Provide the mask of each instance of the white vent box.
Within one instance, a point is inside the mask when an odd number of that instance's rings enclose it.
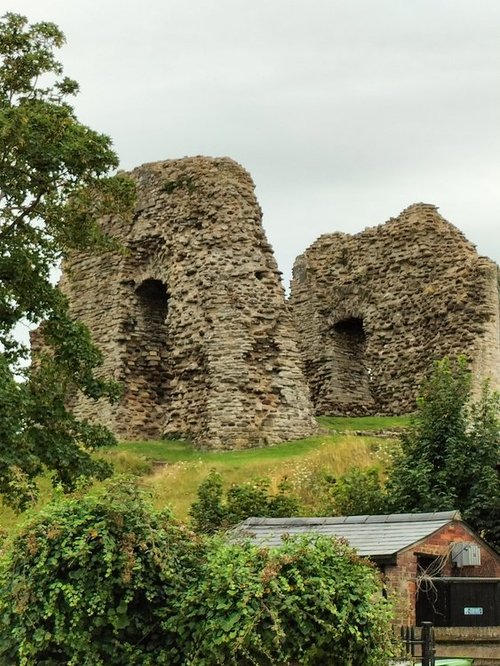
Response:
[[[477,544],[469,542],[457,542],[452,544],[452,562],[459,568],[467,566],[480,566],[481,562],[481,555],[480,548]]]

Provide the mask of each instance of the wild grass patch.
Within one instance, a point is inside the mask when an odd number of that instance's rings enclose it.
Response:
[[[266,447],[231,451],[204,451],[185,441],[136,441],[122,442],[116,447],[98,454],[113,463],[116,473],[136,476],[153,489],[157,509],[169,504],[179,518],[185,518],[199,486],[213,468],[221,474],[225,487],[257,478],[269,478],[272,491],[276,491],[281,481],[287,480],[306,507],[313,506],[318,480],[324,473],[338,477],[355,466],[362,468],[377,465],[383,474],[390,464],[397,442],[368,436],[324,432],[311,437]],[[317,420],[325,428],[342,431],[358,430],[364,431],[403,428],[409,421],[409,417],[365,417],[357,418],[321,417]],[[9,530],[19,522],[19,515],[3,505],[0,509],[0,527]],[[41,493],[35,511],[48,502],[53,494],[49,475],[39,478]]]

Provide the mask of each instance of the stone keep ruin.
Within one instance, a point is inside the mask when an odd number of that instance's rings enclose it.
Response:
[[[316,430],[310,394],[316,413],[333,415],[402,414],[413,410],[419,385],[435,359],[468,355],[478,387],[485,376],[500,387],[500,329],[498,268],[491,260],[478,256],[473,245],[431,205],[415,204],[384,224],[353,236],[337,232],[320,237],[295,263],[290,302],[286,304],[275,259],[262,229],[260,210],[249,174],[231,159],[198,157],[142,165],[131,173],[139,191],[135,218],[128,223],[112,218],[102,221],[103,229],[121,243],[121,251],[96,255],[76,254],[65,262],[60,287],[69,297],[72,314],[87,324],[105,357],[104,372],[123,384],[125,393],[117,405],[79,399],[73,407],[79,416],[102,422],[124,439],[187,438],[206,448],[247,447],[305,437]]]
[[[494,386],[500,386],[500,359],[499,276],[496,264],[477,254],[474,247],[458,230],[439,215],[435,206],[416,203],[383,225],[368,229],[356,235],[337,233],[322,235],[294,264],[290,303],[299,335],[304,367],[317,413],[333,415],[400,414],[413,411],[418,387],[434,360],[464,354],[470,359],[477,388],[484,378],[490,377]]]
[[[305,437],[316,430],[295,337],[273,253],[261,227],[261,214],[250,175],[232,160],[197,157],[142,165],[131,173],[139,191],[135,218],[128,224],[112,219],[103,221],[104,230],[119,240],[125,251],[92,255],[74,255],[65,263],[60,287],[69,297],[72,314],[87,324],[105,357],[104,372],[124,384],[124,395],[117,406],[80,400],[73,408],[79,415],[102,421],[123,439],[168,438],[192,438],[198,445],[214,448],[246,447]]]

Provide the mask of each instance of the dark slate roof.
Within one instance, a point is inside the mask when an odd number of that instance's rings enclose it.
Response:
[[[315,534],[344,538],[362,556],[391,556],[424,539],[454,520],[461,520],[460,512],[456,511],[445,512],[338,517],[296,518],[249,518],[235,527],[233,532],[236,538],[249,537],[258,544],[271,547],[279,545],[284,534],[294,535]]]

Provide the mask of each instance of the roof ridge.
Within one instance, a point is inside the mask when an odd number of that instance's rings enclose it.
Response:
[[[431,522],[453,520],[462,520],[459,510],[453,510],[451,511],[431,512],[370,515],[348,516],[299,517],[275,518],[249,517],[237,526],[262,525],[288,525],[286,526],[352,524],[377,523]]]

